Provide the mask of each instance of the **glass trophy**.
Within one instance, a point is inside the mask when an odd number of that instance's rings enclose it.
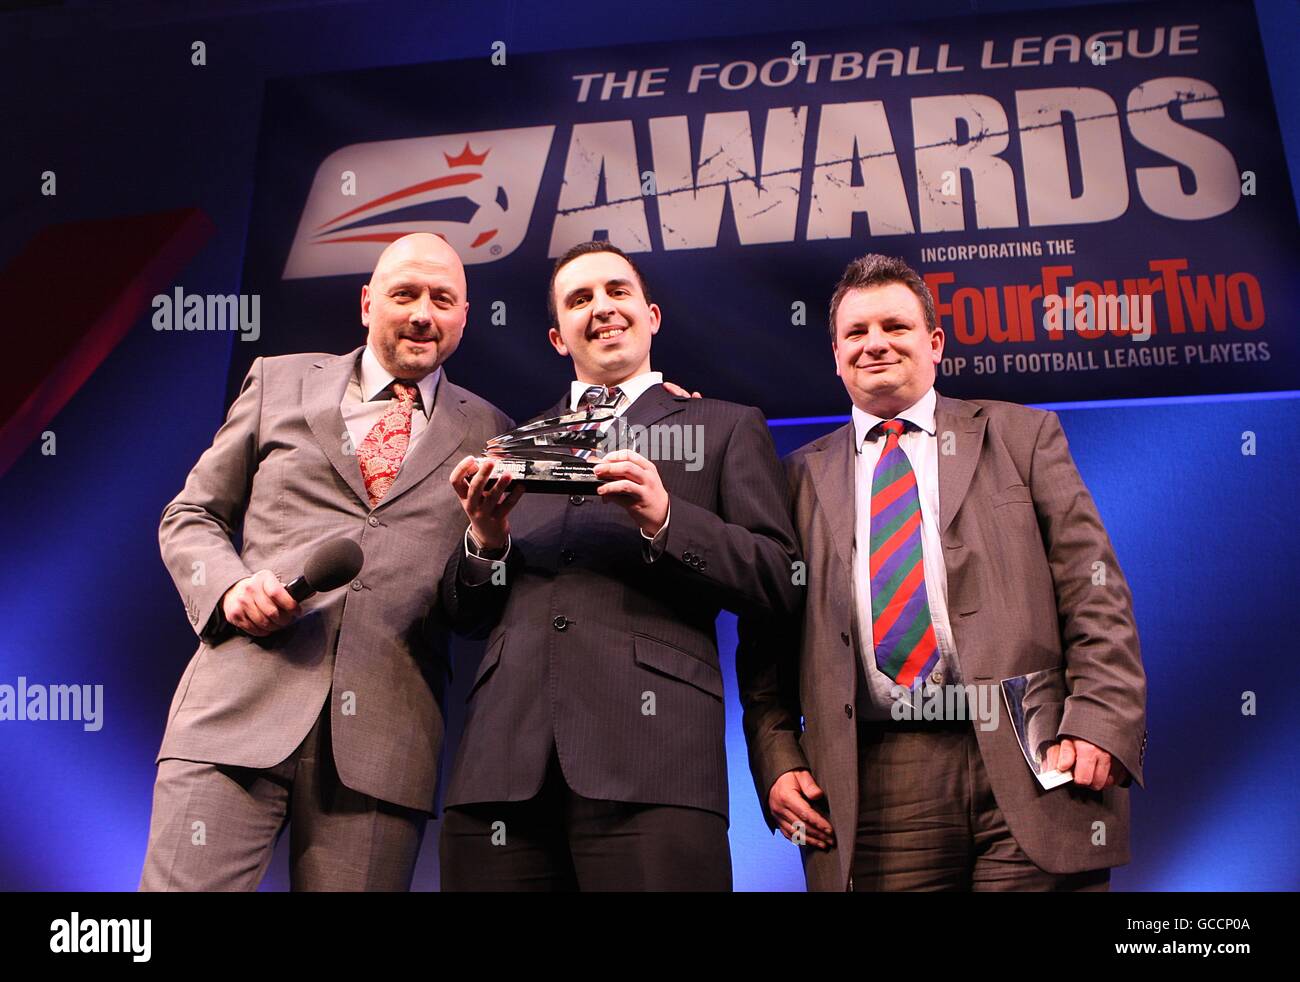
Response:
[[[489,439],[480,460],[494,461],[493,475],[489,488],[501,474],[511,474],[513,484],[520,484],[529,492],[564,494],[593,493],[602,482],[593,474],[594,460],[602,456],[607,434],[612,427],[619,424],[613,408],[595,408],[528,423]]]

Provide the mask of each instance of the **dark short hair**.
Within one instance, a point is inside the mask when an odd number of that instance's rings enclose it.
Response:
[[[829,315],[830,333],[832,340],[836,339],[836,316],[843,297],[851,290],[901,283],[907,286],[920,300],[927,329],[932,333],[937,329],[937,320],[933,298],[923,279],[902,258],[869,253],[849,263],[835,289],[830,304]]]
[[[569,249],[557,260],[550,277],[547,299],[549,322],[552,327],[558,327],[558,313],[554,295],[555,282],[560,270],[569,263],[582,256],[595,253],[605,252],[614,254],[624,259],[634,272],[647,305],[653,303],[644,277],[634,261],[620,249],[607,241],[595,240],[578,244]]]

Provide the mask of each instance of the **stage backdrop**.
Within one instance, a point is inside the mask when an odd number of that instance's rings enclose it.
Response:
[[[653,361],[677,380],[784,417],[844,412],[843,392],[828,384],[826,301],[846,260],[870,250],[902,255],[926,276],[949,342],[939,384],[947,395],[1034,401],[1292,389],[1297,365],[1296,317],[1283,301],[1297,281],[1297,224],[1253,7],[1247,3],[1119,5],[838,31],[515,56],[504,49],[473,59],[288,79],[267,85],[243,292],[262,297],[262,333],[258,344],[236,344],[229,382],[232,395],[256,354],[345,349],[361,341],[356,296],[384,245],[409,231],[436,231],[456,247],[469,267],[470,327],[450,374],[521,418],[554,401],[568,371],[547,344],[544,299],[550,261],[576,242],[603,237],[634,254],[666,316]],[[787,384],[771,385],[778,365]]]

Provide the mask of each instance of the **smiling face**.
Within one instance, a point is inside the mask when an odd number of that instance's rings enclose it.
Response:
[[[877,286],[853,289],[844,294],[836,314],[834,352],[836,368],[855,406],[873,415],[888,419],[915,403],[934,383],[937,368],[942,356],[944,337],[941,327],[928,332],[921,301],[906,284],[893,282]]]
[[[368,330],[368,343],[383,368],[399,380],[418,381],[441,365],[458,348],[465,326],[468,308],[463,265],[455,252],[441,237],[419,232],[393,242],[380,257],[369,283],[361,289],[361,320]]]
[[[593,252],[579,256],[560,268],[554,279],[553,292],[558,327],[550,328],[549,337],[557,353],[572,358],[577,379],[588,384],[615,385],[649,371],[651,339],[660,327],[660,312],[657,305],[647,303],[637,274],[625,259],[611,252]]]

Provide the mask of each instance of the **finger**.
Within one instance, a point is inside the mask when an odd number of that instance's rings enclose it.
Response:
[[[252,608],[249,613],[256,623],[261,616],[263,626],[270,627],[272,619],[276,616],[278,609],[274,603],[258,584],[250,593],[249,598]]]
[[[795,793],[786,799],[785,804],[787,810],[793,813],[797,819],[803,823],[809,837],[816,833],[820,837],[829,837],[832,833],[829,827],[817,812],[799,794]]]
[[[798,834],[797,844],[808,845],[824,850],[830,847],[832,843],[827,837],[802,819],[797,819],[792,823],[792,827]]]
[[[597,491],[598,495],[608,498],[612,496],[624,495],[636,502],[641,499],[641,491],[643,486],[628,480],[618,480],[598,486]],[[623,504],[632,502],[619,502]]]
[[[631,449],[627,449],[621,452],[626,453],[626,460],[633,463],[646,470],[653,471],[657,470],[653,462],[636,451]]]
[[[1043,764],[1046,770],[1056,770],[1058,766],[1059,746],[1054,744],[1048,748],[1044,755]]]
[[[1091,787],[1095,790],[1103,790],[1110,780],[1110,759],[1108,754],[1104,752],[1099,752],[1096,757],[1096,762]]]
[[[702,398],[700,391],[696,391],[691,394],[691,398],[698,399]]]
[[[451,476],[451,483],[459,498],[463,501],[467,498],[470,481],[479,468],[477,462],[474,457],[470,456],[463,459],[454,470]]]
[[[812,779],[810,775],[803,772],[796,772],[796,779],[803,796],[807,801],[816,800],[823,797],[823,792]],[[828,837],[833,837],[834,831],[830,823],[813,807],[808,805],[803,807],[806,820],[811,827],[815,828]]]
[[[463,482],[467,485],[469,475],[471,475],[476,468],[476,462],[473,455],[467,455],[458,462],[451,472],[449,479],[452,484],[457,484]]]
[[[608,480],[627,479],[641,483],[645,483],[645,473],[640,466],[630,461],[620,461],[616,462],[607,462],[598,465],[593,469],[599,478]]]
[[[485,492],[485,504],[493,514],[499,507],[510,491],[513,475],[507,471],[503,471],[489,490]]]
[[[1077,750],[1077,757],[1074,767],[1074,780],[1076,784],[1087,786],[1092,785],[1096,764],[1096,756],[1085,746],[1081,745]]]
[[[1067,738],[1061,741],[1057,767],[1058,771],[1067,772],[1075,767],[1076,758],[1075,749],[1073,741]]]
[[[298,613],[299,605],[278,580],[271,576],[265,586],[266,594],[280,611],[291,615]]]
[[[804,771],[795,771],[795,777],[801,790],[805,797],[811,800],[816,800],[822,798],[824,793],[814,780],[810,772]]]
[[[525,488],[521,483],[512,487],[508,498],[499,506],[498,513],[498,517],[503,518],[509,515],[510,511],[513,509],[525,492]]]
[[[467,491],[468,497],[471,503],[477,506],[482,507],[483,489],[496,463],[489,457],[479,465],[469,483]]]
[[[241,606],[241,612],[243,617],[259,636],[269,633],[273,629],[268,616],[261,611],[254,599],[250,596],[244,600]]]
[[[260,627],[253,623],[246,615],[240,614],[232,623],[240,630],[247,634],[256,637],[264,637],[272,632],[268,629]]]

